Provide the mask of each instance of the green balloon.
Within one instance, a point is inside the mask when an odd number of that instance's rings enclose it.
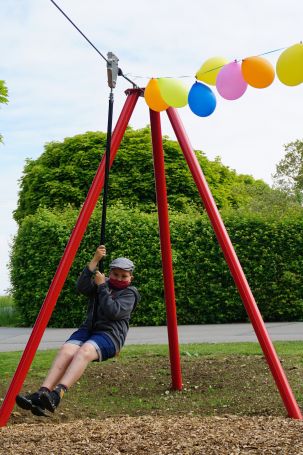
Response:
[[[158,84],[160,91],[161,96],[165,102],[167,104],[172,107],[178,108],[186,106],[188,102],[188,94],[189,90],[182,82],[176,79],[166,78],[158,78]]]

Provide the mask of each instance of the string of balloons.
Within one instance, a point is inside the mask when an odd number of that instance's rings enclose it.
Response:
[[[207,117],[213,113],[217,105],[216,96],[208,85],[215,86],[220,96],[228,100],[234,100],[240,98],[245,92],[249,85],[255,88],[265,88],[272,84],[275,77],[274,67],[262,56],[270,53],[279,51],[284,49],[277,49],[255,56],[246,58],[241,61],[235,60],[229,63],[227,59],[220,57],[214,57],[206,60],[196,74],[196,81],[189,90],[180,80],[170,77],[151,79],[146,87],[144,96],[149,107],[155,111],[166,110],[169,106],[180,108],[188,104],[193,113],[202,117]],[[277,61],[276,68],[277,76],[283,84],[291,86],[300,85],[303,81],[303,44],[300,42],[284,50]],[[50,0],[53,4],[108,64],[107,59],[57,4],[54,0]],[[136,84],[125,75],[119,67],[119,75],[132,83],[133,87],[137,88]],[[190,76],[179,76],[185,78]]]
[[[144,96],[147,104],[152,110],[159,112],[165,110],[169,107],[181,108],[188,104],[193,113],[201,117],[206,117],[212,114],[216,108],[217,102],[215,92],[208,86],[215,86],[219,95],[226,100],[237,100],[246,92],[248,86],[258,89],[263,89],[273,84],[276,74],[280,82],[288,86],[296,86],[303,83],[303,45],[301,41],[285,49],[278,58],[275,69],[269,61],[261,55],[248,57],[240,61],[235,60],[231,62],[222,57],[212,57],[205,61],[195,75],[196,80],[190,89],[180,80],[166,77],[150,79],[146,87]]]

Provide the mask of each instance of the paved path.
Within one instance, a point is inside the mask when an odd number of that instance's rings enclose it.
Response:
[[[240,323],[238,324],[199,325],[179,326],[178,330],[179,336],[179,341],[181,344],[192,343],[246,342],[244,341],[254,342],[258,340],[250,323]],[[126,344],[167,344],[168,341],[166,325],[159,327],[131,327],[127,339]],[[13,351],[23,351],[31,333],[32,328],[0,328],[0,352]],[[303,322],[285,322],[281,323],[267,323],[266,326],[269,334],[272,341],[283,340],[303,340]],[[74,329],[57,329],[47,328],[40,344],[39,350],[59,348],[68,337],[72,333]]]

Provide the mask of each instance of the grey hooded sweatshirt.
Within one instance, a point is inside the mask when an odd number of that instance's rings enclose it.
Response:
[[[91,331],[104,332],[110,337],[114,344],[118,353],[123,346],[128,332],[130,317],[132,312],[140,300],[140,296],[138,290],[133,286],[129,286],[122,290],[117,290],[110,287],[108,278],[104,284],[96,285],[93,279],[93,273],[86,266],[77,281],[77,290],[89,298],[86,320],[83,323],[80,328],[85,328]]]

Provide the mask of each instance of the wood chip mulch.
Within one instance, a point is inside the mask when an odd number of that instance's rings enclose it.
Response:
[[[107,418],[103,420],[88,419],[84,420],[78,420],[61,424],[41,423],[9,425],[0,429],[0,454],[11,455],[60,455],[64,454],[75,455],[85,454],[94,455],[222,455],[250,454],[295,455],[303,454],[303,421],[273,417],[241,417],[228,415],[223,417],[192,417],[188,416],[156,417],[151,416]]]

